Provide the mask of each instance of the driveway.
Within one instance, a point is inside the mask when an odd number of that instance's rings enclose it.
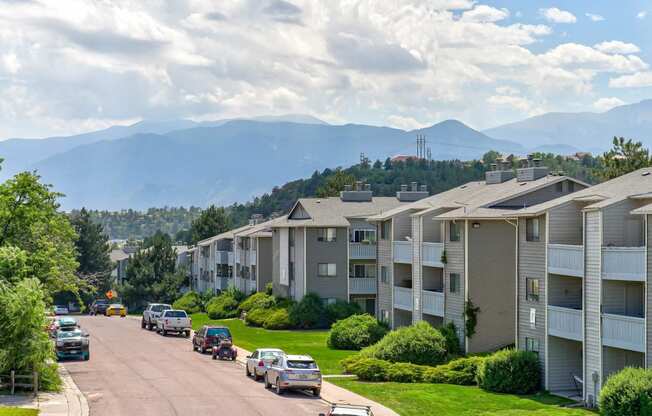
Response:
[[[64,364],[78,386],[88,399],[91,416],[198,415],[206,416],[215,414],[239,416],[258,415],[316,415],[328,409],[324,402],[298,392],[288,392],[281,396],[265,389],[263,384],[245,377],[243,367],[235,362],[217,361],[192,351],[190,339],[172,336],[164,337],[140,328],[140,321],[132,319],[82,316],[79,320],[81,327],[90,333],[91,357],[89,361],[69,361]]]

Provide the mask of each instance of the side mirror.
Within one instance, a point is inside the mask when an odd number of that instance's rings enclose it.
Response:
[[[251,355],[247,355],[248,356],[244,357],[248,359],[252,357]]]
[[[86,338],[90,336],[90,335],[89,333],[84,331],[82,334],[82,337],[86,337]]]

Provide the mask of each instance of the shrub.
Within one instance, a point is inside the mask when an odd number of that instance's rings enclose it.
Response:
[[[265,285],[265,293],[268,295],[272,295],[273,293],[273,284],[274,283],[270,282]]]
[[[439,331],[434,328],[427,323],[422,321],[410,326],[401,328],[390,332],[377,343],[360,351],[365,356],[385,360],[392,362],[409,362],[414,364],[431,365],[437,365],[443,363],[447,357],[446,345],[446,341]]]
[[[356,361],[350,368],[350,372],[356,375],[360,380],[367,381],[387,381],[387,374],[391,365],[392,364],[386,361],[370,358],[365,358]]]
[[[270,315],[270,311],[266,309],[252,309],[246,314],[245,319],[245,323],[250,326],[258,327],[262,327],[265,321],[268,317]]]
[[[395,363],[390,365],[387,371],[387,381],[407,383],[414,383],[423,381],[423,373],[429,367],[406,363]]]
[[[274,297],[262,292],[258,292],[253,294],[240,303],[238,310],[240,312],[248,312],[254,309],[270,309],[274,307],[276,302]]]
[[[267,329],[287,329],[291,327],[291,324],[288,311],[286,308],[278,308],[269,313],[268,312],[268,316],[263,323],[263,327]]]
[[[462,385],[472,385],[476,384],[477,372],[478,367],[484,359],[483,357],[468,357],[454,360],[446,364],[426,369],[423,375],[423,381],[431,383],[440,383]]]
[[[186,293],[174,302],[171,306],[175,309],[179,309],[184,310],[189,314],[197,313],[203,311],[203,303],[201,297],[198,293],[191,291]]]
[[[367,314],[361,315],[354,315],[336,322],[331,329],[327,341],[327,345],[331,348],[350,350],[357,350],[375,343],[384,337],[388,331],[387,326],[379,322],[373,317]]]
[[[326,319],[329,325],[331,325],[336,322],[349,317],[353,315],[362,313],[360,306],[356,303],[343,301],[338,299],[335,303],[330,304],[326,306],[325,311],[326,315]]]
[[[238,316],[238,302],[232,295],[227,292],[225,292],[220,295],[213,297],[206,306],[206,310],[210,319],[218,319],[233,318]]]
[[[354,367],[358,362],[367,358],[360,354],[354,354],[347,357],[340,361],[340,363],[342,366],[344,373],[348,374],[352,374],[352,371]]]
[[[446,348],[449,355],[456,356],[461,354],[460,340],[457,334],[456,328],[453,322],[449,322],[449,323],[439,328],[440,333],[444,336],[446,343]]]
[[[306,329],[318,328],[326,326],[325,317],[325,310],[322,302],[318,295],[313,293],[309,293],[299,302],[291,306],[289,310],[289,315],[292,325],[297,328]]]
[[[225,294],[230,296],[235,299],[238,303],[242,302],[246,297],[246,295],[241,291],[234,286],[230,286],[221,294]]]
[[[652,371],[640,368],[626,368],[611,376],[604,385],[601,391],[599,401],[599,406],[603,415],[608,416],[618,416],[652,414]]]
[[[534,352],[510,349],[506,349],[497,352],[490,356],[484,358],[478,368],[477,377],[478,385],[485,390],[495,392],[504,393],[527,394],[535,392],[539,389],[540,371],[539,361],[537,356]]]

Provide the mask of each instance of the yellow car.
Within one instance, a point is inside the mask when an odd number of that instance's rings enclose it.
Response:
[[[118,315],[121,317],[125,317],[126,315],[126,308],[124,305],[120,304],[112,304],[107,307],[105,315],[109,317],[114,315]]]

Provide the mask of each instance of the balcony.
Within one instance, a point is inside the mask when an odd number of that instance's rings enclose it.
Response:
[[[350,249],[349,250],[350,259],[376,259],[376,244],[365,243],[355,242],[350,242],[349,245]]]
[[[229,259],[231,258],[232,254],[232,253],[228,251],[218,250],[216,252],[216,263],[221,264],[229,264]]]
[[[429,291],[423,290],[422,293],[423,312],[431,315],[443,317],[444,315],[444,294],[440,292]]]
[[[256,250],[253,250],[249,251],[249,259],[250,265],[256,265],[257,263],[257,252]]]
[[[563,338],[579,341],[583,341],[582,309],[574,309],[549,305],[548,307],[548,334]]]
[[[603,345],[618,348],[641,352],[645,352],[645,322],[644,318],[602,313],[602,339]]]
[[[602,275],[602,279],[636,281],[645,281],[645,277],[646,247],[602,247],[602,264],[603,262]]]
[[[350,294],[376,294],[376,277],[366,277],[362,278],[354,277],[349,277],[349,290]]]
[[[442,254],[444,249],[444,243],[438,243],[424,242],[422,245],[422,261],[423,265],[433,267],[444,267],[444,265],[441,261]]]
[[[408,288],[398,287],[394,287],[394,307],[401,310],[412,311],[413,299],[412,293],[412,289]]]
[[[584,259],[583,246],[579,245],[552,244],[548,244],[548,272],[555,274],[579,277],[584,277]]]
[[[393,254],[394,262],[412,264],[412,243],[408,241],[394,241],[393,244],[394,250]]]

